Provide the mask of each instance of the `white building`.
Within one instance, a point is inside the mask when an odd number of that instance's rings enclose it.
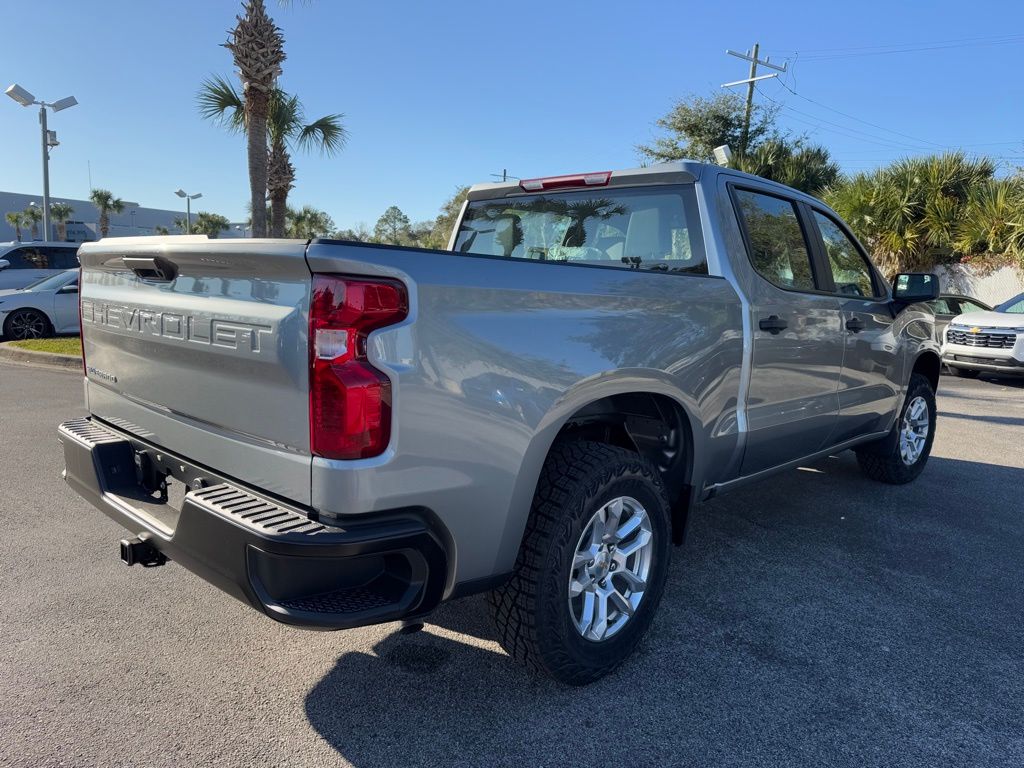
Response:
[[[171,234],[181,234],[182,230],[175,227],[174,220],[178,218],[185,219],[185,211],[147,208],[127,202],[121,214],[109,214],[110,223],[108,237],[156,234],[156,227],[166,227]],[[69,203],[74,210],[67,224],[67,241],[82,242],[99,239],[99,213],[93,204],[86,200],[51,197],[51,203]],[[42,196],[7,192],[0,192],[0,242],[16,240],[16,230],[8,224],[4,213],[25,210],[32,203],[42,209]],[[220,233],[220,238],[241,237],[246,231],[246,224],[233,222],[229,229]],[[42,239],[56,240],[56,224],[51,220],[52,232],[49,237],[44,237],[40,221],[38,236],[33,238],[30,230],[22,229],[22,240]],[[195,221],[196,210],[192,210],[192,216]]]

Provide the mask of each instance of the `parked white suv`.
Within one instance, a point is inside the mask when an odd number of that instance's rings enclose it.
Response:
[[[983,372],[1024,375],[1024,292],[997,306],[991,311],[969,312],[955,317],[946,329],[942,352],[943,361],[954,375],[972,378]]]
[[[12,242],[0,243],[0,290],[23,288],[43,278],[59,274],[65,269],[78,267],[77,251],[81,243],[35,241],[29,242]]]

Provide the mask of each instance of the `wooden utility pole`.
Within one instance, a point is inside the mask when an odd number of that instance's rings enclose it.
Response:
[[[741,135],[741,145],[738,149],[740,157],[745,156],[747,148],[752,111],[755,81],[776,77],[778,73],[757,76],[757,68],[759,64],[782,72],[786,72],[786,65],[778,66],[770,63],[768,59],[763,60],[759,59],[759,43],[755,42],[752,51],[745,54],[726,49],[726,53],[750,62],[749,75],[747,79],[735,81],[723,84],[723,88],[744,84],[747,84],[747,94],[745,106],[744,119]]]

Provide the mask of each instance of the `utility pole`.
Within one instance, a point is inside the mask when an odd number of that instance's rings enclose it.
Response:
[[[779,66],[771,63],[767,57],[763,60],[759,59],[759,43],[755,43],[751,51],[745,54],[726,49],[727,54],[750,62],[749,75],[747,79],[724,83],[721,87],[725,88],[743,84],[747,84],[747,95],[745,104],[744,121],[741,136],[741,145],[739,149],[740,158],[745,156],[747,147],[753,102],[754,86],[756,81],[777,77],[777,72],[757,77],[757,68],[759,64],[766,67],[782,72],[786,72],[786,64]]]
[[[507,182],[510,178],[514,180],[518,180],[518,177],[512,176],[509,175],[507,169],[503,169],[501,174],[492,173],[491,176],[498,178],[500,178],[502,182]]]

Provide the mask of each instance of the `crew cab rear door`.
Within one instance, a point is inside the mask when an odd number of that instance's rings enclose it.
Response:
[[[162,238],[118,238],[85,245],[81,250],[82,274],[80,288],[88,405],[93,415],[190,460],[304,505],[310,499],[310,466],[308,398],[308,313],[311,278],[304,256],[304,241],[210,240],[200,236]]]
[[[772,190],[746,185],[732,187],[731,194],[741,227],[747,254],[735,253],[732,258],[736,272],[742,272],[750,303],[753,351],[746,406],[748,433],[740,474],[749,475],[822,450],[834,428],[838,411],[837,391],[843,359],[844,336],[839,298],[822,289],[802,205]]]

